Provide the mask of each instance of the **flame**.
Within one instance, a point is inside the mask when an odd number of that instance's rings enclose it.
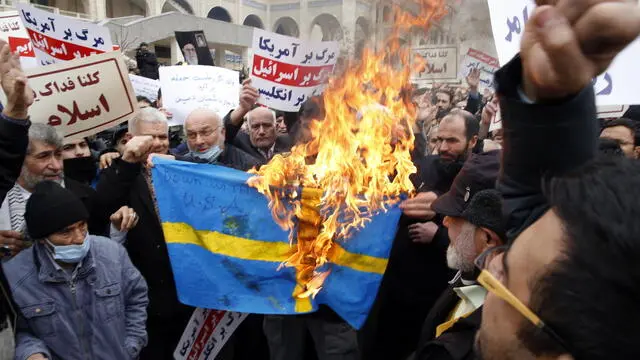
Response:
[[[311,139],[308,143],[294,147],[289,155],[277,155],[266,165],[262,166],[247,183],[269,198],[273,218],[284,229],[289,231],[291,244],[296,246],[296,252],[282,265],[296,268],[298,286],[293,296],[303,298],[316,295],[330,272],[320,269],[328,262],[334,242],[347,240],[353,231],[363,227],[375,212],[386,210],[398,201],[399,196],[414,191],[410,175],[417,172],[410,155],[414,141],[413,128],[417,110],[411,100],[412,86],[410,80],[411,72],[426,65],[425,60],[411,58],[410,48],[401,46],[400,37],[417,29],[425,31],[447,13],[444,0],[420,0],[415,3],[420,10],[416,16],[393,5],[395,20],[386,43],[387,47],[378,51],[365,49],[360,59],[348,63],[343,74],[331,78],[323,93],[325,119],[311,121]],[[295,228],[296,220],[298,224],[297,240]]]

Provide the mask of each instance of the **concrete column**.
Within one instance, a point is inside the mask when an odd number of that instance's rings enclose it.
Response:
[[[343,43],[348,46],[344,49],[349,53],[343,55],[352,55],[354,48],[354,40],[356,23],[357,15],[357,7],[356,0],[343,0],[342,11],[342,17],[341,24],[343,32]]]
[[[85,10],[92,19],[99,20],[105,19],[107,17],[106,12],[106,0],[89,0],[85,2]]]
[[[242,25],[242,24],[244,20],[244,14],[243,9],[242,0],[236,0],[236,11],[235,24]]]
[[[175,38],[176,37],[172,37],[170,41],[171,47],[171,65],[173,65],[180,61],[184,61],[184,58],[177,42]]]
[[[249,48],[243,48],[242,51],[241,55],[242,57],[242,63],[244,68],[249,70],[252,63],[251,58],[250,58],[252,55],[249,50]]]
[[[300,13],[298,25],[300,34],[299,33],[299,38],[303,40],[308,40],[310,36],[310,31],[311,29],[310,24],[313,19],[310,19],[308,5],[308,0],[300,0]]]
[[[215,48],[216,52],[214,61],[216,66],[223,67],[225,67],[226,63],[225,52],[225,48],[221,46],[216,46]]]

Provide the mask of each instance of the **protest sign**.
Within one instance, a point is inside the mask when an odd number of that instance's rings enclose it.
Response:
[[[159,72],[163,98],[163,107],[173,114],[170,125],[181,125],[189,114],[194,110],[200,108],[205,108],[213,110],[222,117],[239,105],[239,96],[240,88],[238,72],[219,67],[194,65],[192,66],[180,66],[160,67]]]
[[[108,28],[91,23],[63,16],[38,9],[27,4],[17,3],[16,7],[35,50],[35,55],[40,65],[45,65],[72,60],[96,54],[112,51],[113,47]]]
[[[174,360],[200,360],[215,359],[217,355],[224,345],[248,314],[244,313],[219,311],[197,308],[193,313],[189,322],[182,336],[174,353]]]
[[[128,120],[136,115],[137,107],[133,90],[127,78],[127,70],[120,53],[112,52],[74,61],[43,67],[33,68],[27,71],[28,82],[34,92],[35,100],[28,112],[32,121],[46,123],[53,126],[66,138],[77,139],[94,134]]]
[[[497,110],[492,119],[489,127],[489,131],[490,133],[496,130],[502,129],[502,120],[500,107],[498,107]]]
[[[636,104],[640,103],[640,73],[636,70],[637,60],[640,56],[640,37],[621,52],[608,69],[594,80],[594,87],[596,95],[597,106]],[[508,1],[498,0],[488,0],[490,12],[492,28],[499,60],[501,65],[505,64],[520,51],[520,41],[524,31],[525,25],[535,8],[534,0],[512,0]]]
[[[26,69],[37,66],[34,50],[26,30],[22,23],[17,11],[0,12],[0,38],[8,43],[12,52],[19,54],[22,67]]]
[[[324,86],[333,70],[339,55],[338,42],[305,42],[299,39],[269,32],[259,29],[254,29],[253,42],[253,60],[251,72],[252,85],[259,90],[260,96],[258,102],[273,109],[294,112],[299,110],[301,105],[308,99],[323,92]]]
[[[153,102],[157,100],[158,95],[158,91],[160,88],[160,81],[132,74],[128,74],[134,91],[137,96],[143,96]]]
[[[446,46],[444,47],[421,47],[412,49],[414,57],[419,56],[423,58],[426,62],[426,65],[424,69],[418,73],[413,74],[412,81],[435,80],[456,80],[458,73],[458,49],[454,46]]]
[[[483,92],[486,88],[495,89],[494,82],[494,74],[499,68],[499,64],[497,59],[483,52],[470,48],[465,56],[461,66],[461,71],[460,76],[465,79],[469,74],[472,69],[480,69],[480,78],[479,91]]]

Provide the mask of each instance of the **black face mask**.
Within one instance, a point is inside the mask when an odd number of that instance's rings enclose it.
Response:
[[[76,158],[68,159],[64,160],[64,170],[65,176],[77,181],[87,184],[90,184],[92,180],[96,177],[97,169],[97,165],[95,161],[92,157],[83,157],[81,158]]]

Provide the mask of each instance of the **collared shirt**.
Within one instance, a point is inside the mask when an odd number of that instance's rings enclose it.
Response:
[[[78,271],[81,268],[83,261],[82,259],[73,269],[69,268],[64,268],[57,263],[52,254],[48,249],[44,249],[44,251],[47,255],[47,257],[51,262],[58,273],[62,272],[66,275],[65,276],[69,281],[73,280],[76,276]],[[46,247],[47,245],[43,246]],[[87,241],[89,240],[84,240]]]
[[[458,272],[454,278],[448,283],[452,285],[459,282],[463,284],[463,286],[453,288],[453,290],[457,295],[460,300],[445,322],[439,325],[436,329],[436,337],[438,337],[450,328],[460,319],[468,316],[483,305],[487,293],[486,289],[475,282],[462,279],[462,273]]]
[[[268,151],[265,151],[261,149],[256,149],[266,158],[264,159],[270,160],[271,158],[274,154],[275,146],[275,142]]]

